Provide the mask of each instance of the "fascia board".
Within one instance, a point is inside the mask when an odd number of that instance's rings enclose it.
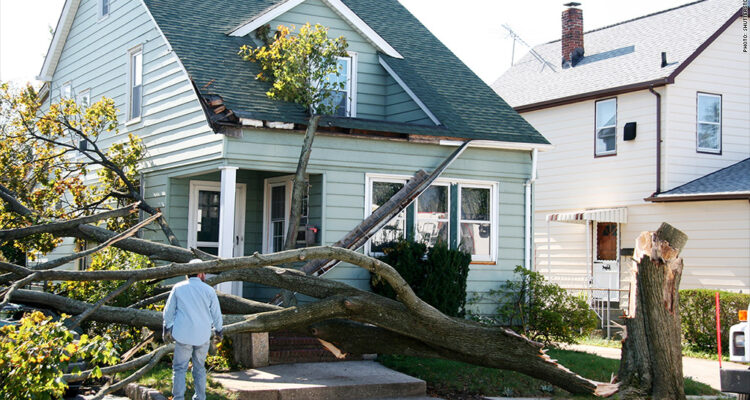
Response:
[[[80,4],[80,0],[66,0],[62,10],[61,16],[58,20],[53,38],[50,44],[40,73],[36,79],[46,82],[51,81],[58,62],[65,44],[67,37]]]
[[[380,51],[392,57],[401,59],[404,57],[399,53],[348,7],[340,0],[321,0],[326,4],[331,7],[334,11],[348,22],[356,31],[362,35],[376,47]],[[305,0],[288,0],[261,14],[250,21],[235,28],[228,33],[231,36],[241,37],[250,33],[300,4]]]
[[[437,118],[429,109],[416,95],[401,78],[387,63],[383,58],[379,56],[379,62],[388,73],[399,85],[431,120],[437,125],[441,125],[440,121]]]
[[[488,140],[472,140],[468,147],[486,148],[493,149],[514,150],[531,151],[535,149],[541,152],[549,151],[554,149],[554,145],[546,144],[515,142],[496,141]],[[449,146],[459,146],[464,143],[463,141],[449,140],[440,140],[440,145]]]

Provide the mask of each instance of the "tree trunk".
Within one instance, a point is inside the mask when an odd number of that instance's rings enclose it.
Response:
[[[302,210],[302,203],[304,191],[305,177],[306,170],[311,153],[314,138],[321,115],[311,114],[306,131],[303,144],[294,179],[293,184],[291,203],[291,210],[284,248],[286,250],[294,249]]]
[[[638,264],[634,268],[635,280],[631,288],[629,309],[625,319],[626,337],[623,341],[621,363],[618,376],[621,383],[620,390],[622,398],[627,399],[649,398],[658,399],[685,399],[681,349],[681,329],[679,307],[679,285],[683,268],[683,263],[679,255],[687,240],[687,235],[664,222],[656,232],[643,232],[636,242],[634,261]]]

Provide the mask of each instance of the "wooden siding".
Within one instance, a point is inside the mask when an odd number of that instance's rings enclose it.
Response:
[[[750,61],[750,54],[742,51],[742,22],[741,18],[736,21],[681,73],[677,77],[674,84],[667,87],[664,144],[665,168],[663,189],[668,190],[744,159],[750,156]],[[697,92],[717,94],[722,96],[722,154],[697,153],[696,148],[696,101]]]
[[[96,0],[83,0],[78,8],[75,19],[50,85],[52,102],[59,100],[61,85],[71,81],[74,95],[89,89],[92,103],[105,96],[114,99],[120,123],[119,134],[106,136],[101,139],[99,144],[106,148],[115,141],[124,140],[130,131],[143,139],[148,151],[143,171],[195,162],[221,156],[221,136],[213,134],[205,121],[205,117],[187,76],[179,61],[153,22],[144,5],[139,1],[120,1],[112,3],[109,17],[98,19]],[[129,50],[141,45],[143,52],[143,82],[142,115],[140,122],[127,121],[129,104]]]

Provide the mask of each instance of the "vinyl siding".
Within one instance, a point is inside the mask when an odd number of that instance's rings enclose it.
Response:
[[[750,54],[742,51],[742,22],[741,18],[736,21],[710,45],[677,77],[674,84],[667,87],[666,106],[667,111],[664,135],[664,147],[665,165],[663,190],[670,189],[742,160],[750,156],[750,61]],[[722,154],[697,153],[696,148],[696,118],[697,92],[719,94],[722,98]]]
[[[221,136],[213,134],[205,121],[204,115],[188,77],[174,53],[166,42],[143,5],[140,1],[122,1],[112,2],[109,16],[100,20],[97,15],[97,0],[82,0],[50,84],[51,91],[50,100],[55,101],[59,100],[61,85],[71,81],[74,96],[89,89],[91,101],[95,102],[104,97],[112,98],[118,111],[119,133],[104,135],[98,144],[105,148],[117,141],[123,140],[132,132],[141,138],[148,149],[143,171],[205,160],[219,156],[221,151]],[[143,57],[143,89],[141,122],[127,121],[129,105],[129,50],[142,45]]]
[[[386,79],[386,101],[385,110],[386,120],[390,121],[428,125],[435,125],[432,121],[420,107],[392,77],[388,76]]]

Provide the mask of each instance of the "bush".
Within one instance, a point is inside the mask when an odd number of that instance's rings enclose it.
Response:
[[[480,318],[481,322],[507,326],[533,340],[541,341],[547,344],[554,342],[575,343],[577,338],[590,334],[597,326],[597,316],[584,299],[570,294],[555,284],[547,282],[540,273],[527,270],[521,266],[516,266],[515,273],[519,275],[519,280],[510,280],[504,283],[499,290],[492,290],[486,295],[498,302],[497,315]]]
[[[695,290],[680,290],[680,309],[683,338],[686,345],[695,350],[717,353],[716,337],[715,290],[697,289]],[[724,354],[728,354],[729,336],[730,327],[738,323],[738,311],[747,309],[750,302],[750,294],[743,294],[720,291],[720,315],[722,350]]]
[[[116,364],[117,358],[112,343],[100,337],[89,338],[86,334],[76,340],[72,332],[65,328],[63,321],[55,321],[37,311],[23,317],[18,325],[6,325],[0,329],[0,393],[7,399],[49,399],[62,397],[68,385],[61,379],[63,374],[69,372],[71,364],[86,361],[95,364]],[[93,377],[101,377],[101,371],[96,368]]]
[[[402,240],[388,244],[384,248],[385,255],[379,259],[395,268],[411,287],[418,297],[447,315],[461,318],[465,314],[466,291],[466,285],[471,255],[463,251],[449,249],[445,243],[439,242],[427,252],[426,244]],[[385,282],[380,280],[377,276],[372,276],[371,283],[374,292],[390,298],[395,298],[395,294],[392,288]]]

